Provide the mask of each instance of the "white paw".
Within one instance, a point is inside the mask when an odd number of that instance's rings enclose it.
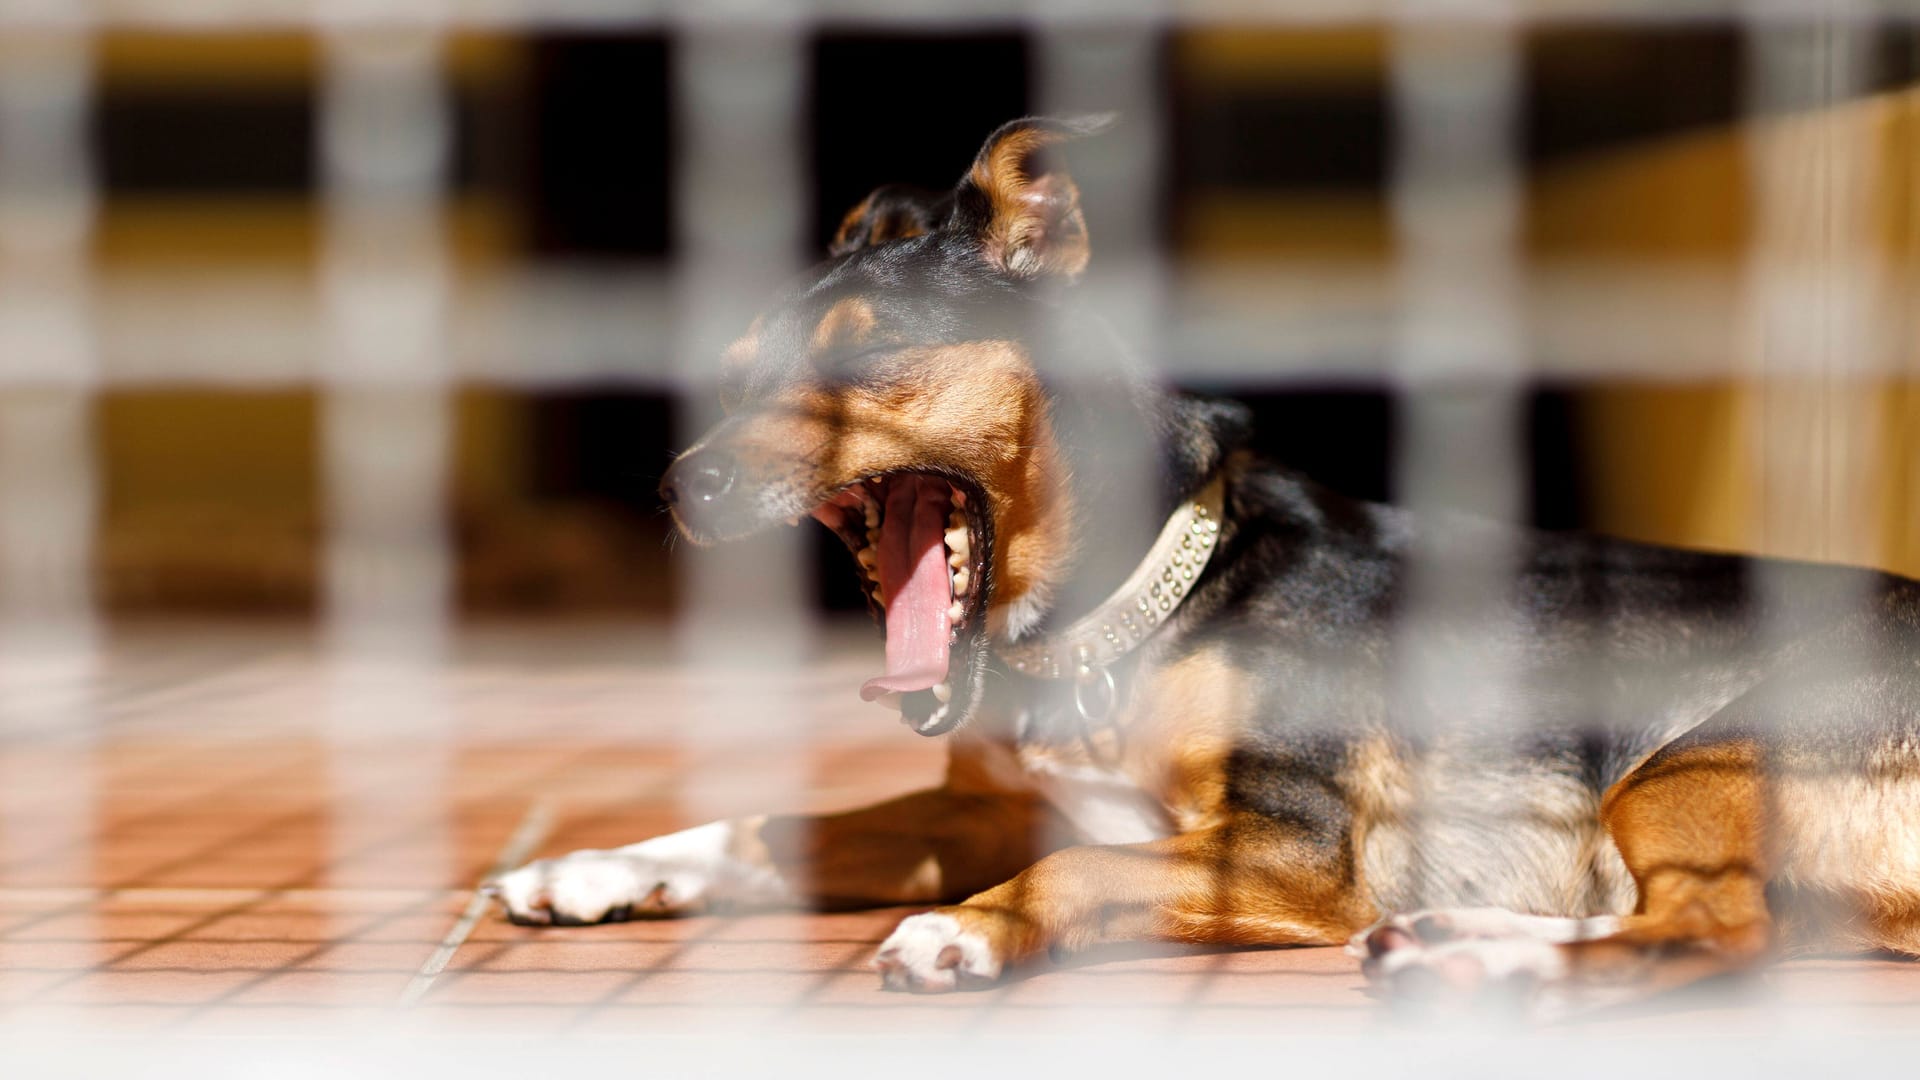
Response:
[[[501,902],[511,920],[525,924],[576,925],[683,914],[696,909],[706,896],[709,883],[698,867],[676,866],[640,855],[633,848],[610,851],[587,850],[529,864],[494,880],[486,888]]]
[[[1564,945],[1535,936],[1465,937],[1433,943],[1412,936],[1411,932],[1386,923],[1366,936],[1362,948],[1372,951],[1362,965],[1369,980],[1402,1014],[1441,1017],[1468,1012],[1487,1018],[1502,1016],[1537,1021],[1552,1019],[1565,1005],[1570,969]]]
[[[985,936],[964,929],[953,916],[936,912],[909,917],[902,922],[881,946],[873,963],[882,976],[885,989],[936,992],[983,987],[997,980],[1004,965]]]
[[[530,864],[487,883],[483,890],[500,900],[512,921],[531,924],[576,925],[641,917],[665,917],[692,913],[717,905],[778,906],[793,903],[797,897],[773,867],[762,861],[745,861],[733,853],[739,829],[758,830],[762,818],[731,822],[714,822],[613,850],[587,850]]]
[[[1494,907],[1429,909],[1392,915],[1353,935],[1345,946],[1347,954],[1369,962],[1395,949],[1414,944],[1432,946],[1464,939],[1496,940],[1522,937],[1552,943],[1565,943],[1603,938],[1617,931],[1621,922],[1616,916],[1595,916],[1583,918],[1528,915]]]
[[[1418,944],[1393,950],[1379,957],[1378,977],[1390,983],[1406,981],[1412,972],[1436,975],[1441,983],[1459,990],[1474,990],[1491,984],[1525,982],[1529,984],[1553,982],[1565,977],[1568,967],[1563,950],[1556,944],[1530,937],[1513,937],[1497,939],[1465,939],[1431,946]]]

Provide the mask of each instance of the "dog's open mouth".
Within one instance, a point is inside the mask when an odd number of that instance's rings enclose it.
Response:
[[[991,550],[991,517],[977,488],[963,480],[922,472],[895,472],[869,477],[840,489],[811,512],[838,535],[854,555],[869,604],[886,631],[885,672],[862,685],[863,699],[898,704],[903,721],[925,736],[947,732],[969,713],[978,686]]]

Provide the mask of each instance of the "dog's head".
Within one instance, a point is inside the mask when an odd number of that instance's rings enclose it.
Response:
[[[851,212],[835,237],[832,259],[801,275],[725,354],[721,402],[729,415],[675,462],[660,486],[684,535],[698,544],[737,538],[798,516],[812,515],[846,542],[886,638],[886,672],[864,684],[863,697],[898,701],[904,721],[923,734],[941,734],[967,719],[980,699],[990,638],[1018,636],[1037,619],[1074,545],[1065,466],[1050,423],[1049,404],[1029,346],[1044,299],[1079,277],[1090,252],[1077,190],[1053,149],[1105,122],[1025,119],[993,132],[954,191],[942,194],[883,187]]]

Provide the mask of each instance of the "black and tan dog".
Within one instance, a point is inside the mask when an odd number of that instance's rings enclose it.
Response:
[[[933,991],[983,985],[1036,954],[1131,940],[1263,945],[1349,943],[1385,986],[1538,987],[1574,997],[1635,995],[1741,967],[1786,947],[1920,951],[1920,584],[1885,574],[1688,552],[1407,513],[1338,497],[1241,450],[1247,420],[1237,406],[1165,394],[1129,374],[1110,330],[1077,310],[1071,285],[1090,258],[1079,198],[1055,145],[1085,131],[1083,123],[1023,119],[995,131],[952,193],[883,189],[848,215],[829,260],[804,275],[727,351],[723,421],[676,462],[660,490],[696,543],[729,540],[809,513],[846,541],[886,635],[886,670],[863,687],[924,736],[952,734],[946,783],[846,814],[724,821],[612,851],[580,852],[513,871],[492,886],[514,920],[572,924],[746,905],[948,904],[904,920],[876,959],[886,987]],[[1505,589],[1408,626],[1414,553],[1442,567],[1496,557]],[[1118,429],[1153,447],[1159,504],[1136,536],[1138,492],[1110,482],[1089,447]],[[1437,697],[1418,673],[1439,665],[1502,675]],[[1111,371],[1062,393],[1057,372]]]

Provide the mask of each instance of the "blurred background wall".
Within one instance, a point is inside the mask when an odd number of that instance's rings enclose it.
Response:
[[[1756,50],[1740,22],[1529,23],[1517,29],[1522,424],[1511,448],[1527,496],[1512,514],[1550,528],[1594,528],[1657,541],[1870,563],[1920,575],[1920,86],[1920,31],[1899,20],[1810,27],[1782,57]],[[91,39],[85,125],[94,168],[90,315],[103,390],[84,401],[97,526],[89,570],[97,600],[114,612],[304,612],[323,602],[328,516],[315,294],[324,241],[323,43],[305,29],[108,28]],[[673,611],[677,582],[653,491],[684,421],[667,277],[680,253],[676,157],[689,137],[675,66],[692,62],[677,30],[511,28],[447,33],[436,60],[446,136],[443,195],[432,209],[449,262],[448,409],[424,437],[441,440],[450,589],[464,612]],[[1217,22],[1152,30],[1153,116],[1124,118],[1160,133],[1149,237],[1164,273],[1169,324],[1149,359],[1181,385],[1240,396],[1258,408],[1264,448],[1327,485],[1364,497],[1390,497],[1407,390],[1391,365],[1398,251],[1391,28],[1363,20],[1276,26]],[[960,28],[830,23],[805,30],[798,140],[808,260],[847,208],[882,181],[948,186],[995,124],[1039,107],[1031,26],[971,22]],[[822,534],[812,557],[832,565],[809,583],[823,608],[857,607],[858,593]],[[1758,66],[1806,64],[1822,57],[1800,98],[1755,92]],[[1795,322],[1796,292],[1777,279],[1845,293]],[[1812,365],[1791,354],[1802,333],[1824,344]],[[12,34],[10,60],[35,47],[33,34]],[[1098,261],[1103,221],[1089,220]]]

